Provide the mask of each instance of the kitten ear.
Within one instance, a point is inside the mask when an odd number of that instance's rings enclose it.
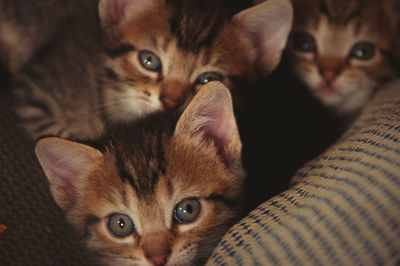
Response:
[[[215,81],[206,84],[195,96],[184,111],[177,124],[174,135],[189,135],[192,139],[196,139],[200,140],[200,144],[204,145],[212,141],[215,145],[218,154],[223,162],[229,166],[233,161],[241,158],[241,144],[238,130],[234,114],[231,95],[226,86],[219,82]]]
[[[143,8],[149,4],[150,0],[99,0],[99,13],[102,25],[106,28],[114,26],[118,26],[121,23],[128,17],[132,16],[139,10],[143,10]]]
[[[293,8],[292,3],[288,0],[268,0],[244,10],[234,16],[234,20],[238,23],[245,34],[253,44],[256,50],[256,53],[253,60],[255,65],[261,73],[266,74],[274,70],[280,61],[283,50],[286,45],[288,37],[292,27],[293,13]]]
[[[64,209],[69,209],[76,203],[78,195],[78,188],[82,178],[86,173],[102,156],[101,152],[89,146],[55,137],[48,137],[38,141],[35,148],[36,155],[50,183],[51,191],[55,200],[60,207]]]

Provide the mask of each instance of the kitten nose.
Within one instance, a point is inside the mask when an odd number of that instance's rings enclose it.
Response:
[[[329,85],[331,85],[335,80],[338,75],[337,71],[328,69],[326,70],[321,70],[321,74],[322,76]]]
[[[319,71],[321,75],[324,79],[328,85],[331,85],[335,80],[341,71],[343,67],[344,66],[342,60],[339,58],[323,57],[319,59],[318,63]]]
[[[152,263],[156,266],[161,266],[166,265],[168,256],[170,254],[166,254],[166,255],[157,256],[149,258]]]
[[[175,109],[176,108],[181,104],[180,100],[176,99],[172,99],[172,98],[165,95],[160,95],[160,97],[159,98],[164,108],[164,109],[171,110]]]
[[[190,89],[188,85],[176,80],[165,80],[161,86],[160,100],[162,103],[165,109],[174,109],[178,107],[185,102],[185,101],[189,96]]]
[[[141,246],[144,253],[147,259],[152,262],[156,266],[161,266],[166,264],[171,253],[171,237],[165,233],[160,232],[158,233],[151,233],[144,236],[141,241]]]

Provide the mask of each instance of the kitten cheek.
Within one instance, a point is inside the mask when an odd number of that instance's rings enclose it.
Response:
[[[323,82],[322,79],[318,73],[316,69],[312,69],[311,67],[304,67],[302,68],[298,68],[294,71],[296,71],[296,75],[301,82],[312,92],[314,92],[320,87]]]
[[[193,239],[186,239],[182,241],[181,242],[175,243],[174,249],[168,262],[171,265],[195,265],[195,257],[197,252],[195,252],[199,249],[199,245],[194,242]]]

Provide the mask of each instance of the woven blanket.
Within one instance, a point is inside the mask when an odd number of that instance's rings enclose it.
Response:
[[[362,265],[400,265],[400,80],[382,89],[351,128],[340,140],[316,158],[297,171],[289,189],[262,204],[230,230],[220,243],[206,265]]]

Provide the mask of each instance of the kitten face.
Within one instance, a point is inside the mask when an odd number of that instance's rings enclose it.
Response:
[[[230,226],[240,218],[240,214],[244,173],[241,161],[241,145],[234,117],[230,92],[220,83],[212,82],[203,87],[193,99],[176,123],[176,119],[168,113],[162,113],[151,116],[134,124],[117,127],[109,136],[105,136],[95,148],[79,143],[53,137],[41,139],[36,146],[36,154],[50,182],[51,191],[57,204],[66,211],[67,218],[81,233],[88,247],[97,253],[100,260],[110,265],[198,265],[204,263],[222,236]]]
[[[150,161],[150,169],[159,174],[158,181],[150,185],[135,181],[137,188],[128,181],[122,178],[117,168],[114,155],[108,154],[103,165],[99,165],[97,171],[89,179],[85,189],[82,193],[81,206],[70,213],[70,220],[79,221],[79,225],[87,234],[87,244],[90,248],[100,251],[106,262],[111,265],[125,265],[129,264],[144,265],[164,265],[168,260],[168,265],[192,265],[204,261],[210,253],[222,235],[229,227],[233,218],[237,215],[237,206],[229,204],[231,198],[238,198],[238,184],[232,184],[232,175],[223,166],[216,163],[216,159],[205,155],[198,164],[199,158],[193,158],[188,147],[174,143],[170,144],[176,148],[168,151],[165,157],[166,163],[165,173]],[[132,166],[133,171],[139,171],[137,167]],[[80,223],[91,220],[91,224]],[[169,169],[182,169],[177,171]]]
[[[173,109],[190,100],[200,87],[210,81],[217,80],[228,86],[233,93],[235,104],[240,103],[231,77],[250,78],[257,76],[257,68],[262,73],[264,69],[272,70],[280,56],[281,47],[285,44],[291,21],[291,4],[284,0],[274,0],[272,6],[265,8],[261,5],[253,11],[243,14],[239,13],[233,17],[224,13],[221,5],[212,10],[204,9],[200,1],[143,1],[137,0],[125,3],[122,13],[109,13],[119,1],[102,0],[100,4],[100,13],[104,28],[110,36],[109,55],[107,62],[109,89],[104,90],[104,99],[107,116],[113,121],[126,121],[158,110]],[[254,39],[272,38],[274,34],[264,26],[269,22],[279,24],[279,36],[266,47],[253,43]],[[276,18],[271,19],[267,12],[281,13],[284,20],[278,22]],[[255,23],[245,24],[257,17],[263,17]],[[250,37],[250,32],[260,36],[256,38]],[[277,6],[281,10],[274,10]]]
[[[117,90],[105,90],[105,102],[118,103],[114,106],[120,110],[110,110],[109,115],[113,121],[128,120],[135,116],[141,116],[162,109],[172,109],[183,104],[186,100],[191,99],[200,86],[212,80],[220,80],[232,88],[232,84],[229,79],[231,75],[237,75],[244,72],[244,66],[248,63],[245,57],[235,57],[227,56],[232,52],[246,49],[238,35],[230,37],[231,46],[223,37],[216,39],[213,45],[192,50],[187,47],[180,47],[178,36],[171,32],[171,25],[167,23],[171,20],[172,11],[165,5],[164,1],[159,1],[153,5],[149,5],[144,11],[135,11],[133,18],[123,25],[119,33],[119,44],[113,44],[112,50],[117,50],[123,47],[130,47],[126,52],[108,60],[109,67],[117,78],[123,80]],[[192,40],[192,46],[196,46],[196,40]],[[223,47],[228,47],[226,52],[221,51]]]
[[[105,90],[105,102],[118,103],[114,106],[120,110],[109,109],[109,115],[113,121],[127,121],[137,116],[141,116],[159,110],[176,108],[192,98],[201,86],[210,81],[215,80],[221,81],[232,87],[232,83],[229,78],[231,74],[239,74],[235,71],[241,71],[240,67],[234,69],[234,65],[243,66],[246,61],[238,62],[223,59],[219,56],[210,57],[209,54],[218,54],[217,49],[203,49],[196,54],[178,48],[176,40],[171,36],[167,40],[163,37],[154,38],[154,43],[148,41],[151,36],[137,38],[134,42],[127,40],[134,49],[123,56],[109,61],[115,75],[122,81],[116,90]],[[157,36],[166,35],[159,32]],[[141,34],[133,33],[134,37]]]
[[[394,76],[394,69],[387,54],[393,51],[392,35],[390,35],[390,24],[386,21],[389,29],[383,30],[377,16],[384,14],[382,7],[378,7],[369,1],[369,5],[357,8],[346,19],[336,17],[331,14],[328,7],[311,7],[307,12],[304,6],[298,6],[300,14],[295,22],[288,47],[288,51],[295,72],[309,89],[311,93],[336,114],[341,115],[359,110],[370,98],[378,85]],[[338,5],[331,7],[339,10],[339,3],[329,2]]]

